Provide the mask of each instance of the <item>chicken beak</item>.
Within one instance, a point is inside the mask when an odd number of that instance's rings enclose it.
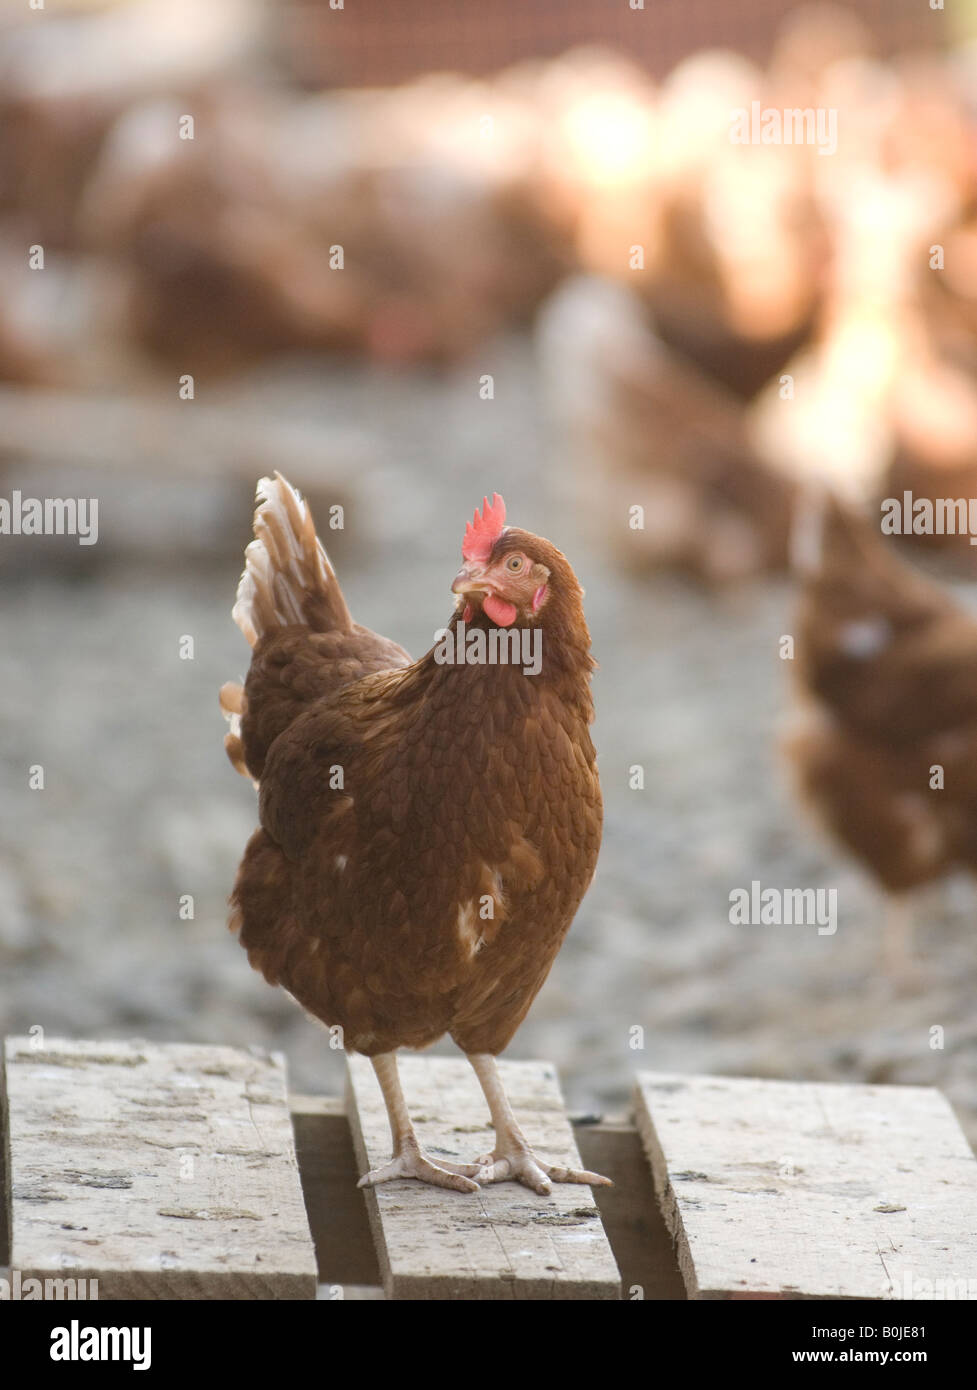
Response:
[[[451,591],[456,594],[466,594],[477,591],[485,591],[487,587],[481,576],[481,571],[473,571],[467,566],[463,566],[456,576],[451,586]]]

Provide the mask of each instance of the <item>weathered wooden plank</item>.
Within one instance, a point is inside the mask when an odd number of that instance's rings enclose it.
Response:
[[[5,1047],[11,1200],[10,1261],[24,1276],[98,1279],[98,1298],[315,1298],[316,1284],[314,1250],[306,1218],[293,1143],[283,1059],[226,1047],[48,1040],[40,1051],[26,1038],[8,1038]]]
[[[574,1133],[585,1168],[608,1176],[615,1186],[594,1188],[594,1196],[621,1276],[625,1300],[683,1301],[688,1297],[674,1251],[674,1244],[657,1201],[649,1168],[635,1124],[621,1121],[602,1120],[596,1123],[574,1124]]]
[[[364,1190],[387,1297],[402,1299],[620,1299],[620,1278],[590,1187],[558,1184],[547,1198],[511,1182],[483,1187],[472,1195],[402,1180]],[[470,1066],[465,1060],[402,1056],[400,1062],[402,1082],[421,1145],[431,1155],[465,1163],[491,1148],[493,1139],[486,1103]],[[501,1072],[514,1111],[529,1140],[544,1159],[578,1165],[580,1161],[553,1066],[540,1062],[501,1062]],[[368,1059],[349,1057],[348,1114],[361,1173],[386,1161],[390,1155],[390,1136],[383,1099]]]
[[[3,1045],[0,1041],[0,1276],[6,1277],[5,1272],[10,1268],[10,1210],[11,1206],[9,1168],[8,1108],[6,1094],[5,1071],[3,1063]]]
[[[323,1283],[318,1286],[317,1297],[318,1301],[385,1301],[386,1296],[382,1287],[378,1285],[360,1285],[350,1284],[340,1285]]]
[[[99,395],[29,390],[0,384],[0,489],[9,495],[18,488],[27,496],[112,497],[112,506],[102,505],[96,555],[88,554],[86,563],[120,554],[137,554],[146,561],[171,560],[174,553],[218,555],[249,527],[257,478],[280,467],[309,501],[322,527],[334,503],[349,508],[366,495],[365,481],[381,447],[373,437],[335,425],[278,418],[231,394],[215,406],[122,392]],[[5,536],[0,565],[40,564],[51,547],[39,551],[33,537]],[[78,539],[63,536],[52,553],[76,556]],[[193,505],[187,509],[187,491],[192,489]],[[124,487],[117,486],[117,475],[124,475]]]
[[[220,405],[193,404],[130,391],[109,392],[34,390],[0,383],[0,431],[6,453],[33,461],[67,463],[112,472],[141,473],[160,478],[210,479],[218,475],[251,481],[261,472],[281,468],[303,488],[355,483],[357,472],[375,459],[376,441],[369,433],[339,426],[270,417],[266,408],[253,408],[228,395]]]
[[[290,1102],[297,1157],[309,1224],[316,1250],[319,1283],[327,1289],[320,1297],[360,1298],[355,1289],[380,1287],[380,1273],[365,1204],[356,1184],[359,1176],[344,1101],[339,1098],[292,1094]]]
[[[977,1280],[977,1163],[947,1101],[938,1091],[925,1087],[828,1084],[644,1073],[635,1086],[638,1122],[667,1222],[676,1239],[680,1267],[691,1298],[906,1298],[938,1281]]]

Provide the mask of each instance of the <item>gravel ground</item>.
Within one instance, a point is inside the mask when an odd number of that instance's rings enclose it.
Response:
[[[597,739],[608,813],[599,873],[552,974],[508,1054],[556,1061],[574,1109],[622,1110],[634,1068],[930,1084],[946,1089],[970,1135],[977,1140],[972,883],[954,881],[919,898],[920,981],[899,993],[878,974],[882,903],[865,878],[808,825],[786,791],[775,744],[789,701],[776,639],[789,628],[790,590],[775,582],[712,598],[667,577],[643,584],[622,575],[569,504],[559,453],[539,416],[537,380],[526,345],[516,340],[449,376],[384,377],[311,363],[286,365],[224,390],[227,406],[244,399],[284,418],[368,428],[375,453],[333,552],[354,615],[420,653],[446,618],[464,519],[484,490],[505,492],[512,520],[550,536],[569,554],[585,586],[596,655]],[[274,1046],[288,1053],[295,1088],[329,1092],[341,1088],[341,1064],[316,1024],[254,974],[222,923],[237,859],[256,820],[253,792],[226,762],[215,692],[223,681],[243,673],[248,649],[228,617],[247,534],[222,536],[210,559],[188,559],[174,537],[171,564],[125,561],[122,529],[135,492],[114,477],[101,502],[110,563],[93,547],[69,577],[35,566],[6,581],[2,607],[0,924],[0,1020],[3,1030],[95,1037],[129,1036]],[[837,887],[839,926],[833,937],[811,927],[733,926],[728,919],[729,892],[755,879],[770,887]],[[478,376],[495,373],[496,400],[479,401]],[[28,789],[28,766],[44,765],[44,791]],[[633,764],[644,767],[644,790],[627,785]],[[194,637],[194,660],[178,656],[183,634]],[[183,894],[194,896],[193,920],[179,917]]]

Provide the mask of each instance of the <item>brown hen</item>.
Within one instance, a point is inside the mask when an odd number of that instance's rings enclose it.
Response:
[[[796,533],[797,563],[805,578],[796,631],[796,669],[803,698],[802,712],[786,744],[802,790],[836,837],[867,867],[888,895],[901,895],[958,867],[977,873],[977,622],[943,589],[906,566],[862,518],[826,493],[803,519]],[[885,953],[891,974],[904,973],[907,961],[905,898],[893,896]]]
[[[466,529],[463,566],[453,583],[457,609],[430,652],[414,663],[400,646],[353,622],[305,504],[281,476],[259,481],[255,530],[233,615],[254,649],[245,687],[225,686],[220,699],[233,724],[226,743],[233,763],[258,783],[261,826],[247,846],[232,895],[232,922],[252,965],[330,1028],[341,1028],[345,1048],[371,1056],[387,1105],[393,1138],[393,1160],[363,1178],[361,1186],[407,1176],[462,1191],[510,1177],[544,1193],[553,1181],[602,1183],[600,1176],[545,1163],[535,1156],[512,1116],[494,1060],[511,1039],[545,979],[594,873],[601,835],[602,805],[593,745],[590,642],[577,580],[566,558],[548,541],[505,525],[504,503],[497,497]],[[395,1049],[430,1045],[447,1032],[468,1056],[486,1095],[496,1133],[495,1151],[469,1164],[436,1163],[421,1153],[399,1083]],[[534,649],[540,656],[537,675],[523,658]]]

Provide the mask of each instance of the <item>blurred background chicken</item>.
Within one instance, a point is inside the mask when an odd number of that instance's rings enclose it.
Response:
[[[631,522],[627,548],[618,549],[618,559],[639,573],[669,566],[715,586],[786,565],[793,485],[785,473],[766,466],[750,445],[743,401],[656,335],[646,305],[626,287],[599,277],[579,277],[564,284],[539,317],[537,339],[552,414],[560,431],[582,509],[590,508],[590,523],[599,533],[612,534]],[[588,499],[588,480],[597,468],[605,484],[598,499]]]
[[[905,973],[911,962],[905,894],[960,867],[977,873],[977,620],[937,584],[911,570],[858,514],[825,492],[806,500],[795,533],[795,563],[803,579],[796,628],[797,719],[786,746],[801,791],[839,841],[862,862],[890,898],[885,959],[891,973]]]
[[[130,282],[129,329],[141,345],[170,361],[195,361],[199,370],[224,371],[273,353],[334,350],[365,353],[381,362],[446,361],[465,355],[502,325],[525,318],[556,281],[564,265],[557,230],[506,175],[472,166],[440,149],[436,139],[446,104],[464,107],[455,113],[471,144],[479,139],[477,94],[449,83],[422,83],[391,93],[296,98],[227,82],[196,100],[193,139],[174,140],[181,108],[171,101],[134,108],[110,131],[81,205],[81,230],[90,246],[111,253],[125,268]]]

